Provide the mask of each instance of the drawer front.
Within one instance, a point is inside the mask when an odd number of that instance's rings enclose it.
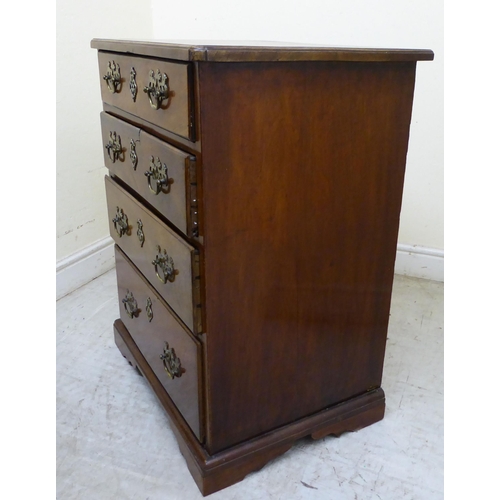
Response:
[[[183,233],[190,237],[197,236],[197,206],[195,157],[177,149],[138,128],[108,114],[101,112],[101,125],[105,165],[112,173],[121,179],[162,214]]]
[[[146,360],[184,418],[200,441],[203,439],[202,418],[200,418],[201,400],[201,349],[201,345],[175,317],[160,296],[149,285],[122,252],[115,246],[116,269],[118,286],[120,317]]]
[[[168,226],[146,209],[131,195],[107,175],[105,179],[110,233],[119,246],[190,330],[196,333],[201,333],[201,320],[199,256],[196,250],[179,236],[174,233]]]
[[[124,110],[172,132],[193,141],[194,137],[190,93],[190,68],[188,63],[168,62],[164,60],[139,57],[99,51],[98,58],[102,100],[106,103]]]

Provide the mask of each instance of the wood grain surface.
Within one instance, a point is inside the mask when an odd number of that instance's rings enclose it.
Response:
[[[105,166],[109,169],[111,173],[121,179],[143,199],[157,210],[185,235],[192,235],[192,223],[189,207],[190,187],[189,170],[196,159],[191,155],[174,147],[137,127],[106,113],[101,113],[101,125]],[[169,182],[157,190],[154,180],[150,182],[145,173],[151,171],[151,163],[152,159],[155,164],[159,161],[161,165],[165,165]],[[121,138],[123,153],[116,161],[112,161],[105,148],[109,141],[109,132],[116,132]],[[134,140],[137,159],[135,168],[130,158],[131,140]]]
[[[194,435],[165,389],[156,376],[121,320],[116,320],[114,324],[115,342],[123,356],[143,374],[162,406],[173,423],[172,428],[188,468],[201,492],[205,496],[227,487],[241,480],[251,472],[261,469],[266,463],[289,450],[297,440],[312,434],[313,439],[331,433],[339,435],[345,432],[358,430],[382,419],[385,411],[385,396],[383,390],[379,388],[361,395],[305,418],[213,455],[209,455]]]
[[[203,428],[204,421],[200,414],[203,409],[201,385],[201,344],[191,333],[187,328],[178,321],[172,311],[159,295],[140,274],[121,250],[115,245],[116,266],[120,312],[120,318],[160,382],[163,386],[197,438],[202,441],[204,437]],[[161,357],[166,341],[170,349],[173,349],[180,362],[182,372],[179,377],[170,378],[164,368]],[[127,313],[123,301],[129,291],[137,302],[138,312],[131,317]],[[148,298],[151,302],[152,315],[150,320],[147,313],[147,304]]]
[[[102,102],[122,109],[134,115],[139,116],[152,123],[167,129],[180,136],[193,140],[192,112],[191,108],[192,100],[190,92],[190,66],[184,63],[150,59],[142,57],[134,57],[121,54],[98,51],[98,57]],[[149,84],[149,73],[152,69],[155,73],[159,71],[168,75],[169,95],[159,109],[155,109],[150,105],[148,97],[143,89]],[[106,82],[103,78],[107,72],[109,62],[114,62],[119,65],[121,76],[121,83],[117,88],[117,92],[113,93],[108,89]],[[132,67],[136,73],[135,79],[138,87],[136,100],[134,101],[129,87]]]
[[[208,408],[207,441],[209,452],[213,453],[380,386],[386,338],[414,83],[415,63],[252,63],[232,64],[204,63],[199,66],[204,195],[206,307],[207,347],[206,351]]]
[[[315,439],[357,429],[384,418],[385,400],[381,386],[417,60],[433,60],[431,50],[301,46],[297,44],[161,42],[93,39],[91,46],[98,49],[103,108],[103,148],[111,128],[126,137],[120,159],[104,158],[113,178],[106,177],[110,231],[117,244],[117,266],[120,298],[134,287],[142,309],[147,298],[152,300],[156,323],[148,322],[143,309],[131,319],[123,308],[115,326],[116,345],[146,378],[169,416],[191,473],[204,495],[228,486],[290,448],[295,440],[310,435]],[[151,155],[166,158],[174,183],[159,195],[148,195],[145,173],[135,174],[128,158],[130,137],[138,138],[139,168],[145,171]],[[142,90],[148,70],[158,68],[168,74],[172,92],[163,109],[153,110]],[[168,337],[187,370],[179,379],[166,380],[158,352]],[[161,284],[153,267],[158,245],[174,259],[176,272],[173,281]],[[109,60],[119,63],[123,78],[114,94],[103,79]],[[121,208],[128,216],[127,231],[119,237],[112,220]],[[138,96],[134,103],[128,87],[131,66],[137,70]],[[140,219],[145,237],[144,244],[136,237]]]
[[[105,50],[185,61],[237,62],[314,61],[378,61],[376,62],[432,60],[434,56],[433,51],[426,49],[374,48],[311,45],[285,42],[240,41],[236,42],[221,41],[217,43],[213,41],[161,41],[149,40],[139,41],[100,39],[92,39],[91,47],[101,50]]]
[[[197,267],[197,250],[175,233],[161,220],[146,209],[129,193],[107,175],[105,179],[110,234],[114,238],[115,242],[134,263],[141,272],[175,312],[188,328],[195,333],[200,333],[200,325],[198,317],[199,310],[198,305],[199,274]],[[155,270],[153,261],[165,252],[173,259],[174,269],[175,274],[172,281],[166,280],[165,284],[157,277],[157,270],[162,278],[163,273],[158,265]],[[117,212],[117,208],[122,209],[128,220],[128,231],[120,237],[114,227],[113,221]],[[140,220],[144,236],[144,242],[142,246],[137,235]]]

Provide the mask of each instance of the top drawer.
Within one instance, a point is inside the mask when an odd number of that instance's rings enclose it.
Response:
[[[98,56],[102,101],[106,103],[119,108],[185,138],[194,141],[194,130],[192,118],[192,105],[190,97],[191,80],[189,67],[189,63],[169,62],[164,60],[139,57],[99,51]]]

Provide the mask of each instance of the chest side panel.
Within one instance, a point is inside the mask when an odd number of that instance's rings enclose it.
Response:
[[[415,63],[392,63],[294,62],[290,63],[199,63],[203,161],[207,348],[208,446],[212,453],[379,386],[382,374],[413,92]]]

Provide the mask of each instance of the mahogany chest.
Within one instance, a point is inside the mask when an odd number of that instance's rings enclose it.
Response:
[[[359,429],[383,418],[385,401],[381,383],[417,60],[433,60],[430,50],[362,49],[263,44],[231,45],[93,40],[91,46],[97,50],[103,107],[101,118],[104,161],[110,175],[105,178],[110,233],[115,241],[120,317],[114,324],[115,341],[122,354],[143,374],[169,417],[191,474],[204,496],[230,485],[290,448],[297,439],[310,435],[315,438]]]

